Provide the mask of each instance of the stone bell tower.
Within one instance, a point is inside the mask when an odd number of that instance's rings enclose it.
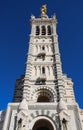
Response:
[[[48,17],[46,13],[47,9],[46,10],[46,5],[41,6],[41,15],[37,18],[34,17],[36,16],[31,16],[30,25],[31,23],[31,32],[30,36],[28,52],[26,64],[26,69],[25,74],[21,78],[16,81],[15,93],[14,94],[13,102],[8,104],[8,105],[4,122],[3,129],[4,130],[83,130],[83,111],[79,109],[78,105],[75,100],[73,89],[73,84],[70,78],[66,78],[68,77],[66,75],[62,73],[62,69],[60,55],[59,49],[57,31],[56,33],[57,21],[56,16],[54,15],[50,18]]]

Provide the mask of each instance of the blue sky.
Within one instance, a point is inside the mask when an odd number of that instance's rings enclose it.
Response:
[[[12,101],[13,94],[14,88],[15,80],[20,77],[21,74],[24,74],[25,70],[26,56],[28,48],[27,43],[28,45],[30,30],[30,26],[29,21],[32,14],[36,16],[37,18],[40,14],[40,8],[42,4],[47,4],[47,13],[49,17],[55,13],[58,21],[57,31],[59,39],[59,45],[60,49],[61,57],[63,72],[67,74],[70,79],[71,77],[74,84],[74,89],[76,100],[81,108],[83,108],[83,79],[83,0],[31,0],[30,1],[26,0],[22,1],[23,0],[4,0],[0,2],[0,109],[5,109],[8,103]]]

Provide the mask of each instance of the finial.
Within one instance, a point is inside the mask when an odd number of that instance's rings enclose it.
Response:
[[[40,7],[41,11],[41,14],[46,14],[47,9],[46,6],[47,5],[42,5],[41,9]]]

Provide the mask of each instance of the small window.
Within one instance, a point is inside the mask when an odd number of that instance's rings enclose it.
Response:
[[[42,50],[45,50],[45,48],[46,47],[42,46]]]
[[[45,26],[42,26],[42,35],[45,35],[46,33],[46,31]]]
[[[36,26],[36,35],[39,35],[40,34],[40,30],[39,26]]]
[[[22,124],[22,119],[20,117],[20,120],[18,122],[18,129],[21,128]]]
[[[51,27],[49,26],[47,26],[47,34],[50,35],[51,35]]]
[[[45,69],[46,68],[42,67],[42,74],[45,74]]]

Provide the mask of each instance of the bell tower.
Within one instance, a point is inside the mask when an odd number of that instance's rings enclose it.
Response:
[[[57,20],[55,15],[49,18],[47,14],[47,10],[46,5],[43,5],[40,9],[41,13],[39,17],[37,19],[35,16],[31,16],[30,22],[31,26],[31,30],[29,44],[28,52],[27,57],[25,74],[19,79],[16,81],[16,85],[14,95],[13,102],[8,104],[4,123],[3,128],[3,130],[83,130],[83,125],[82,121],[83,117],[83,115],[82,117],[83,111],[79,109],[78,105],[75,100],[73,89],[73,85],[72,80],[65,75],[62,71],[62,67],[61,62],[59,49],[58,36],[56,31],[57,25]]]
[[[28,59],[27,57],[26,68],[25,79],[24,86],[23,97],[25,97],[28,102],[56,102],[60,100],[60,98],[64,98],[64,86],[62,76],[62,69],[61,65],[60,56],[58,45],[58,37],[56,31],[57,21],[55,16],[54,16],[50,18],[46,15],[46,5],[43,5],[41,8],[41,14],[39,18],[35,18],[34,16],[31,16],[31,21],[30,19],[31,27],[31,31],[29,44]]]

